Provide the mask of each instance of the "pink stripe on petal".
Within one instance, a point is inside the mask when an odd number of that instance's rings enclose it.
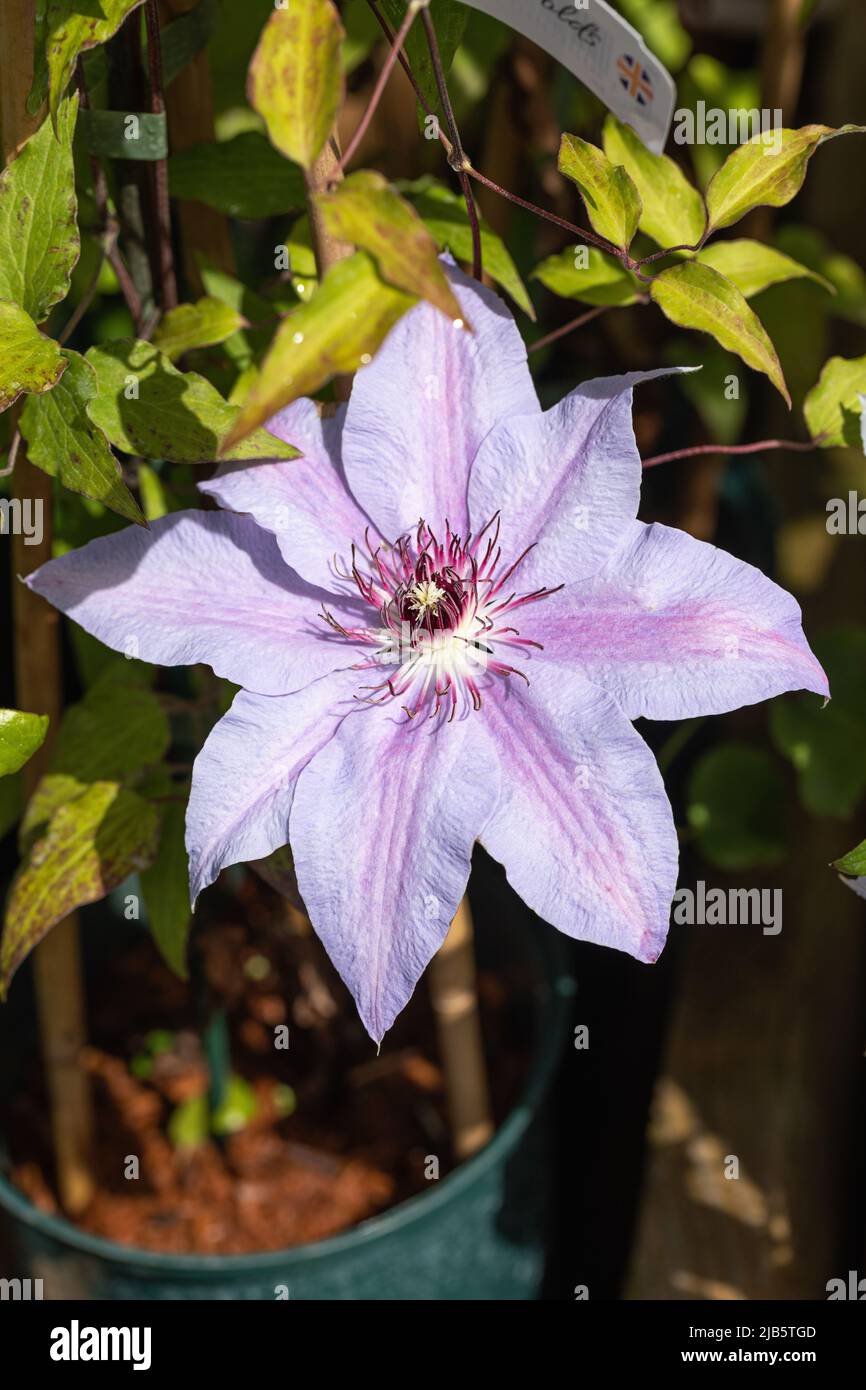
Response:
[[[827,696],[827,679],[805,640],[797,601],[755,568],[712,546],[665,526],[634,523],[624,542],[603,571],[587,582],[572,585],[550,598],[534,615],[533,634],[543,645],[546,658],[577,667],[615,698],[629,718],[675,719],[723,712],[794,690],[808,690]]]
[[[351,717],[300,774],[292,808],[290,834],[299,888],[316,932],[352,994],[368,1032],[378,1043],[406,1004],[428,962],[443,941],[467,882],[473,845],[495,805],[498,783],[496,767],[483,738],[476,744],[477,716],[469,715],[449,725],[407,721],[404,714],[376,706]]]
[[[501,765],[501,801],[479,839],[490,854],[504,865],[510,883],[535,913],[570,936],[623,950],[643,961],[655,961],[664,945],[677,874],[678,844],[670,807],[653,755],[610,698],[575,673],[540,660],[533,667],[530,689],[514,685],[505,698],[487,701],[481,717]]]

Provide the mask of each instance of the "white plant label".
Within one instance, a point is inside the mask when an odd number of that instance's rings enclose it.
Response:
[[[669,72],[647,47],[638,32],[604,0],[573,0],[573,4],[560,0],[462,0],[466,4],[508,24],[547,51],[589,88],[618,118],[632,127],[650,150],[661,154],[667,140],[676,100],[676,87]]]

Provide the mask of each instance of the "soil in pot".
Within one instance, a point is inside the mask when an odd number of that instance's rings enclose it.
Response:
[[[91,1044],[82,1060],[93,1078],[97,1113],[96,1194],[77,1224],[91,1233],[131,1246],[171,1253],[234,1254],[283,1249],[331,1236],[428,1188],[431,1156],[443,1177],[453,1164],[443,1082],[427,990],[422,982],[378,1054],[360,1024],[353,1003],[314,936],[300,931],[282,901],[252,874],[243,874],[233,898],[214,896],[210,920],[193,943],[199,991],[178,980],[164,965],[148,937],[109,963],[91,991]],[[531,1059],[532,981],[525,962],[479,974],[479,991],[497,1123],[504,1118],[520,1093]],[[9,1115],[10,1178],[38,1208],[60,1211],[52,1179],[46,1098],[37,1057],[27,1067]],[[225,1009],[231,1045],[231,1071],[240,1081],[228,1098],[228,1128],[241,1110],[252,1111],[242,1129],[196,1144],[178,1142],[179,1116],[194,1117],[209,1080],[192,1000],[206,995],[206,1010]]]

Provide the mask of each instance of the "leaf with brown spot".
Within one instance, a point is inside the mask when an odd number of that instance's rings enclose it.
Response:
[[[157,850],[159,834],[159,813],[141,797],[114,782],[96,782],[74,801],[59,808],[45,833],[32,847],[11,888],[0,949],[0,998],[4,998],[16,969],[53,926],[77,908],[103,898],[133,871],[142,871],[150,864]]]
[[[349,176],[333,194],[319,194],[316,199],[328,232],[337,239],[360,247],[375,257],[381,277],[398,288],[430,302],[451,320],[462,319],[462,310],[440,261],[436,242],[413,207],[391,187],[381,174],[371,171],[359,171]]]
[[[284,319],[261,366],[260,372],[223,444],[226,458],[261,424],[288,403],[304,395],[311,395],[336,374],[352,372],[367,362],[378,349],[390,329],[418,300],[382,280],[371,257],[362,250],[332,266],[309,300],[301,304]]]
[[[342,101],[344,86],[341,53],[344,30],[332,0],[292,0],[288,7],[275,10],[266,23],[249,68],[247,91],[249,102],[264,119],[271,143],[290,159],[309,170],[326,143]]]
[[[78,107],[77,93],[62,103],[58,116],[58,131],[56,139],[50,123],[46,121],[0,174],[0,299],[9,299],[20,305],[38,325],[45,320],[51,307],[66,297],[80,249],[72,147]]]
[[[41,333],[27,313],[16,304],[6,300],[0,300],[0,412],[5,411],[24,393],[40,393],[48,391],[58,382],[66,367],[66,362],[57,343]]]

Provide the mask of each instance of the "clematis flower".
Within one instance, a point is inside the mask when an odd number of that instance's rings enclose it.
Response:
[[[793,689],[827,693],[827,680],[805,641],[796,601],[755,569],[679,531],[636,521],[642,470],[631,421],[633,387],[653,373],[590,380],[546,412],[538,404],[519,331],[500,299],[454,269],[451,273],[471,334],[425,304],[403,317],[334,418],[322,419],[314,402],[299,399],[269,422],[268,429],[302,449],[300,461],[229,464],[200,488],[226,510],[181,512],[99,539],[39,569],[29,585],[104,643],[164,666],[204,662],[242,688],[195,760],[187,822],[192,900],[228,865],[261,858],[290,841],[300,890],[312,923],[351,992],[371,1037],[380,1041],[442,943],[467,883],[475,841],[503,864],[512,886],[538,915],[566,933],[655,961],[665,940],[679,857],[672,815],[655,759],[631,723],[640,715],[663,721],[719,713]]]

